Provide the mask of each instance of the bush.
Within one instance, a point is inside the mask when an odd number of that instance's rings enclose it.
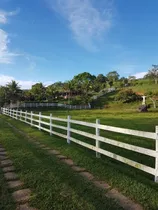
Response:
[[[152,90],[154,91],[148,90],[150,91],[146,91],[145,94],[147,96],[154,97],[158,97],[158,90]]]
[[[137,95],[135,92],[134,93],[132,89],[128,89],[124,90],[118,91],[120,92],[116,95],[115,100],[118,101],[122,101],[124,103],[128,103],[137,101],[142,100],[141,96]]]
[[[82,97],[80,96],[76,96],[72,98],[70,102],[71,105],[79,105],[83,104]]]

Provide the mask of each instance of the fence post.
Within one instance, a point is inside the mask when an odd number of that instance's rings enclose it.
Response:
[[[33,124],[33,112],[31,110],[31,127]]]
[[[16,121],[18,118],[18,108],[16,111]]]
[[[98,119],[96,119],[96,136],[97,136],[99,136],[100,136],[100,129],[98,127],[99,123],[100,125],[100,120]],[[96,148],[99,149],[100,147],[100,142],[97,138],[97,137],[96,138]],[[99,158],[100,158],[100,153],[98,152],[96,152],[96,157]]]
[[[39,112],[39,130],[41,130],[41,112]]]
[[[158,182],[158,126],[156,126],[156,142],[155,140],[156,147],[155,145],[156,152],[155,165],[155,171],[156,169],[155,176],[155,182]]]
[[[52,114],[50,114],[50,137],[52,134]]]
[[[20,122],[22,119],[22,110],[20,110]]]
[[[27,111],[25,111],[25,122],[27,122]]]
[[[70,124],[71,116],[68,116],[67,119],[67,143],[70,144],[70,133],[71,125]]]

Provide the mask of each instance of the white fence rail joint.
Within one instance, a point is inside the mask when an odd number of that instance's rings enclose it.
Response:
[[[69,145],[71,141],[82,146],[92,150],[96,152],[96,157],[99,158],[101,154],[136,168],[153,175],[155,178],[155,182],[158,182],[158,126],[156,126],[155,133],[128,129],[115,127],[101,124],[99,119],[96,120],[96,123],[92,123],[75,120],[72,120],[70,116],[68,116],[67,119],[53,117],[51,113],[50,116],[42,115],[41,113],[37,114],[33,114],[33,111],[30,112],[5,108],[1,108],[1,113],[17,120],[19,120],[37,128],[40,130],[43,130],[47,132],[51,135],[53,134],[66,139]],[[108,131],[141,137],[150,139],[155,141],[155,150],[145,148],[125,143],[104,137],[100,135],[100,130]],[[155,168],[150,167],[139,163],[106,150],[100,147],[100,142],[121,148],[131,151],[137,152],[138,153],[147,155],[155,159]],[[71,133],[75,133],[85,137],[90,138],[95,140],[95,145],[92,145],[79,140],[72,137]],[[80,130],[72,128],[72,124],[75,124],[90,127],[95,129],[95,134],[90,133]],[[54,128],[57,128],[65,131],[68,133],[66,135],[55,131]],[[53,121],[63,122],[67,123],[67,126],[63,126],[53,123]],[[44,120],[43,119],[47,119],[47,122]]]

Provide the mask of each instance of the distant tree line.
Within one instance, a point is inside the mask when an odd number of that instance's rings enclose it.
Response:
[[[84,72],[75,76],[72,80],[64,82],[57,82],[46,87],[41,83],[37,83],[29,90],[22,90],[16,81],[12,81],[5,86],[0,86],[0,106],[3,106],[5,104],[16,103],[17,101],[24,102],[45,102],[43,101],[50,102],[59,102],[73,104],[86,104],[92,101],[92,96],[108,88],[114,87],[117,88],[121,88],[134,85],[137,81],[135,77],[131,76],[127,78],[120,76],[117,71],[112,71],[105,75],[99,74],[96,76],[91,74],[87,72]],[[158,79],[158,65],[153,65],[153,67],[144,78],[153,80],[157,85]]]

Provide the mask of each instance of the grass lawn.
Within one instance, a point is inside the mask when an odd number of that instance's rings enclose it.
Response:
[[[103,109],[87,110],[66,110],[50,109],[46,108],[30,109],[36,113],[41,112],[45,115],[50,115],[51,112],[55,117],[58,117],[65,118],[69,115],[74,119],[85,121],[93,122],[97,121],[95,120],[100,118],[101,124],[112,125],[112,126],[128,128],[133,129],[145,131],[149,131],[154,132],[155,130],[155,126],[158,125],[158,112],[157,108],[156,110],[150,109],[152,110],[146,113],[139,113],[136,109],[132,107],[132,105],[123,104],[119,104],[119,107],[117,104],[116,108],[114,104],[112,108],[107,109]]]
[[[116,161],[111,159],[104,156],[100,159],[96,159],[94,152],[75,144],[67,145],[66,140],[55,136],[51,136],[47,133],[38,131],[36,128],[32,128],[25,124],[3,116],[2,118],[6,119],[13,124],[18,128],[22,130],[31,136],[46,144],[50,147],[60,150],[62,154],[72,158],[77,164],[86,168],[91,172],[97,177],[102,180],[106,180],[111,186],[116,188],[124,194],[128,196],[132,199],[142,204],[145,209],[156,210],[158,209],[158,184],[153,182],[154,177],[148,174]],[[53,116],[59,117],[66,118],[67,115],[71,115],[73,119],[95,122],[96,117],[100,119],[102,124],[104,124],[133,129],[153,132],[155,131],[155,127],[158,123],[157,116],[158,118],[158,113],[154,112],[144,113],[138,113],[135,111],[125,110],[124,112],[120,109],[115,110],[113,109],[106,110],[84,110],[80,111],[54,110],[42,110],[42,113],[48,115],[52,112]],[[152,149],[156,148],[155,147],[155,142],[151,140],[124,135],[108,132],[102,131],[102,135],[109,137],[116,140]],[[149,157],[150,156],[143,155],[123,149],[119,149],[113,146],[106,144],[100,145],[109,151],[115,152],[115,153],[137,161],[138,162],[154,167],[154,159]],[[82,137],[78,136],[80,140],[94,144],[92,140]],[[89,132],[94,133],[94,129],[86,129],[86,131]],[[84,126],[77,126],[78,129],[85,129]],[[60,130],[61,133],[64,132]]]
[[[36,147],[20,134],[8,126],[4,121],[3,116],[0,120],[0,141],[6,149],[10,157],[13,161],[18,174],[21,180],[25,183],[25,187],[31,189],[32,193],[31,201],[30,205],[37,208],[41,210],[52,209],[58,210],[65,209],[84,210],[106,209],[117,210],[122,209],[112,200],[105,197],[105,191],[100,190],[84,179],[79,175],[71,170],[70,167],[64,164],[59,161],[53,156],[47,155],[47,153],[41,149],[37,149]],[[0,193],[1,199],[0,203],[5,204],[8,200],[8,208],[5,208],[3,204],[1,209],[15,210],[15,208],[13,205],[9,208],[10,201],[8,197],[8,192],[6,191],[5,184],[3,177],[0,170],[0,182],[1,193],[3,193],[3,197]],[[37,136],[42,141],[42,135],[40,138],[40,134],[45,135],[45,134],[29,127],[21,123],[5,118],[16,126],[21,125],[25,131],[28,129],[28,133],[32,133],[37,132]]]

